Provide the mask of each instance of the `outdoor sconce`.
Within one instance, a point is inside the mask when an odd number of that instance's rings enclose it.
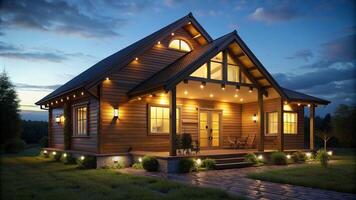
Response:
[[[255,113],[252,118],[255,123],[257,122],[257,115]]]
[[[55,122],[57,123],[61,123],[63,117],[61,115],[57,115],[55,118]]]
[[[119,116],[119,109],[118,108],[114,108],[114,118],[118,118]]]

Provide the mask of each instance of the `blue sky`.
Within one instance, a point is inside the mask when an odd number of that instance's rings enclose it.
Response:
[[[322,115],[333,110],[340,103],[355,104],[356,95],[355,36],[356,31],[355,18],[355,1],[349,0],[323,1],[233,1],[223,0],[187,1],[165,0],[159,1],[149,0],[133,1],[79,0],[75,1],[25,0],[3,0],[0,12],[0,66],[8,72],[18,91],[22,110],[39,110],[33,103],[100,60],[185,15],[191,12],[214,39],[235,29],[259,59],[282,86],[331,100],[333,104],[318,109],[318,113]]]

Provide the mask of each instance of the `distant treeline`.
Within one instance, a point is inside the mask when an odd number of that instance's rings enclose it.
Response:
[[[22,128],[22,132],[21,137],[27,144],[32,144],[39,143],[39,141],[42,137],[47,136],[48,136],[48,122],[42,121],[36,121],[26,120],[22,120],[21,124]]]

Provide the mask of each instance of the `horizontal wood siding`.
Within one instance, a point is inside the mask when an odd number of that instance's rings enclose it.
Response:
[[[293,110],[293,111],[298,112],[298,134],[294,135],[290,134],[285,134],[284,137],[284,146],[285,150],[291,150],[300,149],[304,149],[304,107],[302,106],[298,106],[294,104],[294,105],[291,106]]]
[[[93,98],[89,98],[91,99],[85,99],[90,103],[88,104],[89,120],[88,126],[89,133],[88,137],[72,137],[71,144],[71,149],[73,150],[91,152],[97,152],[97,142],[98,126],[99,106],[99,101]],[[78,103],[80,102],[75,102]]]
[[[50,133],[51,133],[50,137],[51,143],[51,148],[55,148],[64,149],[64,145],[63,128],[63,123],[56,123],[55,120],[56,116],[64,114],[63,113],[63,108],[52,108],[52,111],[49,113],[52,113],[52,115],[50,118],[51,128]]]
[[[138,84],[149,78],[187,53],[167,48],[170,40],[177,38],[183,39],[189,43],[194,50],[199,44],[183,29],[176,30],[173,36],[169,35],[158,44],[155,45],[149,50],[143,54],[137,56],[139,60],[135,60],[119,71],[115,71],[109,76],[110,80],[106,80],[102,81],[100,110],[101,114],[100,139],[99,149],[101,153],[112,152],[124,152],[130,148],[145,146],[151,146],[152,150],[159,149],[163,149],[168,150],[168,136],[150,136],[150,140],[142,141],[147,137],[141,134],[147,134],[146,115],[146,105],[141,103],[133,102],[127,102],[128,98],[126,94]],[[119,112],[123,116],[122,120],[115,121],[113,118],[113,109],[120,105]]]

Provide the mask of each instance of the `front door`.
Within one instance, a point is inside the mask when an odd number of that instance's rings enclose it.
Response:
[[[200,147],[203,148],[211,148],[218,147],[220,146],[220,142],[221,122],[221,112],[219,111],[203,110],[199,112],[199,137]]]

